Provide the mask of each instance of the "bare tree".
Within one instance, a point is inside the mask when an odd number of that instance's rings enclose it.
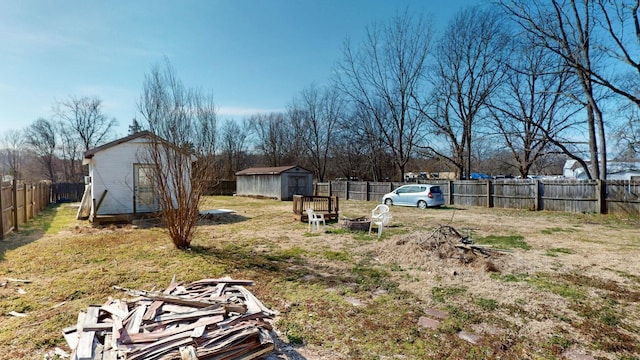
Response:
[[[215,107],[210,97],[203,96],[199,91],[187,89],[177,77],[169,62],[165,59],[164,66],[157,65],[145,77],[142,94],[138,104],[139,110],[149,129],[152,134],[149,138],[150,144],[144,153],[140,155],[142,162],[150,167],[152,180],[169,234],[175,246],[180,249],[189,248],[199,214],[198,205],[213,165],[211,161],[215,132],[214,134],[216,116]]]
[[[199,90],[191,90],[193,101],[191,113],[193,113],[193,131],[191,134],[194,144],[194,149],[198,155],[204,156],[213,163],[215,159],[214,155],[216,154],[217,146],[217,138],[216,134],[217,124],[217,110],[212,95],[203,95]]]
[[[64,177],[63,181],[76,182],[80,181],[82,172],[81,163],[82,153],[80,139],[75,132],[71,130],[66,122],[57,122],[55,125],[58,133],[60,153],[62,160],[62,173]]]
[[[404,176],[405,167],[413,154],[415,145],[421,142],[425,131],[425,118],[423,114],[415,110],[414,99],[422,90],[426,68],[426,62],[430,49],[432,34],[430,25],[424,22],[422,18],[411,15],[407,10],[404,14],[394,17],[388,24],[381,26],[375,24],[367,28],[366,37],[360,46],[355,48],[347,41],[342,48],[343,57],[338,66],[336,82],[338,86],[364,115],[360,119],[374,122],[377,136],[385,145],[393,156],[401,180]]]
[[[344,102],[341,98],[339,92],[333,88],[318,88],[314,84],[300,91],[299,97],[293,99],[287,114],[298,136],[301,140],[301,144],[305,152],[306,157],[319,181],[325,181],[329,153],[334,140],[333,138],[336,127],[343,115]]]
[[[72,131],[74,135],[79,137],[83,147],[83,151],[87,151],[92,148],[105,142],[111,134],[111,130],[118,122],[113,118],[109,119],[102,111],[102,100],[97,97],[84,97],[78,98],[72,95],[68,99],[59,101],[54,105],[53,110],[56,117],[65,124],[68,129]]]
[[[597,0],[595,1],[583,1],[582,5],[585,7],[592,3],[594,7],[591,11],[593,12],[594,25],[590,32],[591,36],[590,41],[596,49],[602,52],[603,62],[612,65],[598,68],[579,62],[575,62],[575,66],[590,74],[593,82],[602,86],[640,107],[640,94],[638,90],[640,83],[640,29],[640,0]],[[588,15],[586,11],[582,13]]]
[[[335,133],[334,144],[330,152],[332,161],[331,160],[333,174],[339,177],[348,179],[355,178],[371,178],[377,181],[381,178],[381,171],[377,165],[381,158],[377,153],[368,151],[367,145],[371,143],[367,141],[363,141],[349,128],[340,126]]]
[[[495,127],[510,152],[522,178],[526,178],[532,166],[551,150],[557,151],[552,142],[561,140],[561,134],[575,125],[572,120],[580,107],[568,96],[575,88],[575,79],[563,61],[543,47],[531,46],[532,42],[527,34],[513,37],[509,60],[505,63],[508,73],[498,94],[490,100],[490,109]]]
[[[375,181],[389,180],[396,171],[395,161],[384,140],[379,136],[378,125],[376,121],[368,115],[368,111],[356,103],[347,117],[340,123],[336,145],[333,152],[333,158],[339,159],[338,166],[342,175],[347,178],[357,177],[371,179]]]
[[[246,155],[247,145],[250,129],[249,119],[245,119],[240,123],[231,119],[227,119],[223,124],[221,128],[221,160],[223,163],[222,175],[229,179],[233,179],[236,172],[242,170],[247,164]]]
[[[625,121],[621,125],[615,132],[615,137],[620,154],[618,155],[618,159],[624,161],[637,161],[640,157],[640,113],[639,108],[635,107],[630,109],[621,109],[627,112]]]
[[[477,120],[483,117],[482,111],[486,109],[488,101],[502,81],[504,73],[503,60],[507,38],[500,17],[495,13],[479,7],[462,9],[449,24],[437,47],[435,71],[431,79],[433,86],[432,100],[423,102],[423,112],[431,121],[437,135],[444,140],[442,147],[433,141],[429,149],[441,157],[448,159],[455,167],[458,178],[468,178],[471,172],[473,131],[478,127]]]
[[[55,165],[57,144],[55,124],[49,120],[40,117],[25,130],[26,143],[31,146],[36,155],[41,167],[41,174],[47,179],[55,182],[57,179],[57,173]]]
[[[535,39],[536,45],[544,47],[561,58],[577,78],[582,90],[581,100],[585,107],[591,167],[585,166],[584,169],[590,178],[606,178],[607,155],[605,126],[602,112],[597,97],[596,83],[594,75],[598,72],[594,60],[596,47],[594,43],[596,19],[596,2],[587,0],[503,0],[501,4],[503,9],[526,31]]]
[[[291,125],[291,122],[287,121],[283,113],[270,113],[268,114],[258,114],[252,115],[249,119],[252,131],[255,135],[256,139],[256,147],[261,152],[269,166],[278,166],[289,165],[296,163],[300,160],[300,148],[301,141],[299,137],[293,136],[295,132]]]
[[[22,172],[22,155],[26,139],[23,131],[19,130],[9,129],[4,132],[2,137],[3,155],[3,175],[12,175],[14,179],[21,179],[23,175]]]

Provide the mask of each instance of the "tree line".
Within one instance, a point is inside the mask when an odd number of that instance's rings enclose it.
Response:
[[[639,0],[501,0],[460,10],[440,32],[435,31],[430,16],[405,10],[382,22],[369,25],[361,42],[344,41],[331,78],[297,91],[283,112],[259,113],[240,119],[219,121],[212,97],[199,90],[185,88],[167,61],[150,71],[138,103],[139,113],[129,127],[130,132],[146,129],[158,134],[173,134],[179,146],[188,146],[202,154],[212,166],[208,176],[231,179],[241,169],[254,166],[300,165],[312,170],[319,181],[340,177],[379,181],[403,179],[407,171],[452,172],[461,180],[476,171],[521,176],[560,173],[564,159],[573,159],[582,165],[590,178],[606,178],[608,160],[636,160],[640,149],[640,94],[640,23],[638,19]],[[25,178],[37,176],[54,181],[76,181],[82,177],[81,153],[114,138],[115,120],[104,114],[100,98],[71,96],[54,104],[49,118],[39,118],[24,129],[7,131],[3,134],[3,174]],[[149,87],[160,82],[169,82],[174,90],[190,111],[169,114],[158,102],[160,88]],[[197,131],[185,132],[183,127],[188,118]],[[187,138],[179,134],[196,134]]]

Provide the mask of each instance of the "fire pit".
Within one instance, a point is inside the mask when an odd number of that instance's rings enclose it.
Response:
[[[370,226],[370,219],[365,217],[356,218],[352,219],[346,218],[341,219],[341,225],[343,229],[347,229],[351,231],[368,231]]]

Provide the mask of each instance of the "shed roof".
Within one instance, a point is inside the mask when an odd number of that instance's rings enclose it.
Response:
[[[189,150],[183,148],[179,148],[175,146],[166,140],[156,135],[149,131],[145,130],[133,134],[113,141],[94,148],[89,150],[84,153],[84,159],[91,159],[95,154],[99,152],[118,145],[131,141],[138,138],[144,137],[155,138],[159,143],[163,143],[177,150],[186,154],[190,154]],[[192,155],[192,161],[196,160],[195,156]]]
[[[268,167],[258,167],[250,168],[237,172],[236,171],[236,175],[277,175],[292,169],[297,168],[305,171],[310,173],[311,171],[302,167],[295,165],[288,165],[290,166]]]
[[[93,157],[96,153],[104,150],[135,139],[142,137],[150,136],[153,134],[149,131],[142,131],[133,134],[113,141],[94,148],[89,150],[84,153],[84,158],[89,159]]]

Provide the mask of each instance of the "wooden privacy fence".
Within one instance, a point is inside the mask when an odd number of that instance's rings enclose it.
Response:
[[[584,213],[598,213],[640,215],[640,181],[614,180],[521,180],[508,179],[504,180],[430,180],[429,184],[439,184],[449,205],[458,205],[557,211]],[[383,195],[406,183],[384,182],[362,182],[340,181],[339,182],[315,183],[314,195],[333,196],[348,199],[380,202]]]
[[[84,193],[85,187],[84,183],[52,183],[51,186],[51,191],[52,197],[51,202],[59,203],[68,202],[77,202],[81,201]]]
[[[4,239],[7,234],[13,231],[18,231],[20,226],[36,216],[51,203],[52,199],[51,184],[42,182],[34,184],[28,184],[14,181],[12,182],[3,182],[0,188],[0,207],[2,213],[0,217],[0,239]]]
[[[204,190],[203,194],[208,196],[213,195],[231,195],[235,194],[236,190],[236,180],[206,180],[204,184]]]

